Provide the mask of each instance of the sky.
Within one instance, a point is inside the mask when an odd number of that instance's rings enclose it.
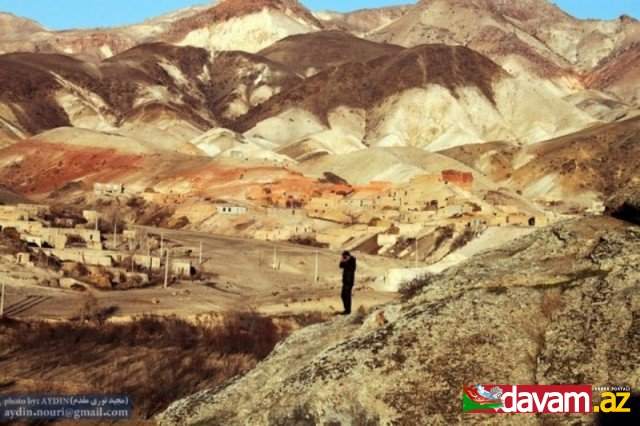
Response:
[[[36,20],[51,29],[106,27],[136,23],[145,19],[194,4],[209,3],[204,0],[0,0],[0,11],[9,12]],[[640,20],[640,0],[552,0],[559,6],[571,14],[580,18],[614,19],[625,13]],[[364,8],[382,7],[397,4],[404,4],[409,1],[381,0],[302,0],[303,4],[312,10],[332,10],[344,12]]]

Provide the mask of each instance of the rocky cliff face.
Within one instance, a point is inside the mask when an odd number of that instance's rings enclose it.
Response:
[[[424,279],[413,298],[383,307],[365,318],[340,318],[299,331],[277,347],[273,354],[252,371],[221,388],[204,392],[174,403],[159,419],[161,424],[343,424],[447,424],[470,420],[461,414],[461,389],[464,384],[485,383],[578,383],[640,386],[640,297],[636,291],[640,275],[640,228],[608,218],[594,218],[560,224],[515,241],[498,251],[487,252],[440,275]],[[544,417],[520,417],[517,424],[544,423]],[[475,417],[477,424],[495,420]]]

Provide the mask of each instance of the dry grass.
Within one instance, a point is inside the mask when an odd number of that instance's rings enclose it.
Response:
[[[546,330],[552,319],[554,314],[566,305],[563,299],[560,291],[555,290],[551,290],[546,292],[541,296],[538,314],[531,317],[521,326],[525,333],[535,344],[534,352],[527,352],[527,356],[528,360],[534,367],[537,366],[538,360],[546,344]]]
[[[252,312],[234,312],[226,314],[221,321],[199,321],[194,324],[180,319],[144,316],[125,323],[104,322],[106,313],[89,299],[80,316],[84,320],[56,323],[41,321],[5,321],[0,324],[0,370],[5,372],[8,385],[0,391],[23,392],[38,388],[46,389],[51,392],[109,392],[130,394],[134,401],[134,411],[137,418],[149,418],[165,408],[173,401],[201,390],[218,386],[236,375],[251,369],[259,361],[267,356],[279,341],[285,337],[290,329],[276,326],[272,319]]]
[[[422,292],[423,289],[432,283],[433,277],[427,274],[427,275],[417,278],[409,282],[405,282],[400,286],[399,291],[401,295],[403,301],[407,301],[413,298]]]
[[[560,292],[558,291],[551,291],[544,294],[541,300],[540,310],[543,317],[549,322],[552,318],[554,313],[565,306],[565,303]]]

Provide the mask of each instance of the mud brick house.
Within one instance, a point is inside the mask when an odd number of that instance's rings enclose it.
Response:
[[[455,186],[465,190],[471,190],[473,185],[474,178],[472,173],[464,172],[453,170],[443,170],[441,173],[443,181],[447,184]]]

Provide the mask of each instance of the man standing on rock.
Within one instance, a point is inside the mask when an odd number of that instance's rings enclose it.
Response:
[[[341,295],[344,307],[344,311],[341,315],[349,315],[351,312],[351,306],[352,290],[355,282],[356,260],[348,251],[342,253],[342,258],[340,262],[340,267],[343,271],[343,275],[342,279],[343,285]]]

